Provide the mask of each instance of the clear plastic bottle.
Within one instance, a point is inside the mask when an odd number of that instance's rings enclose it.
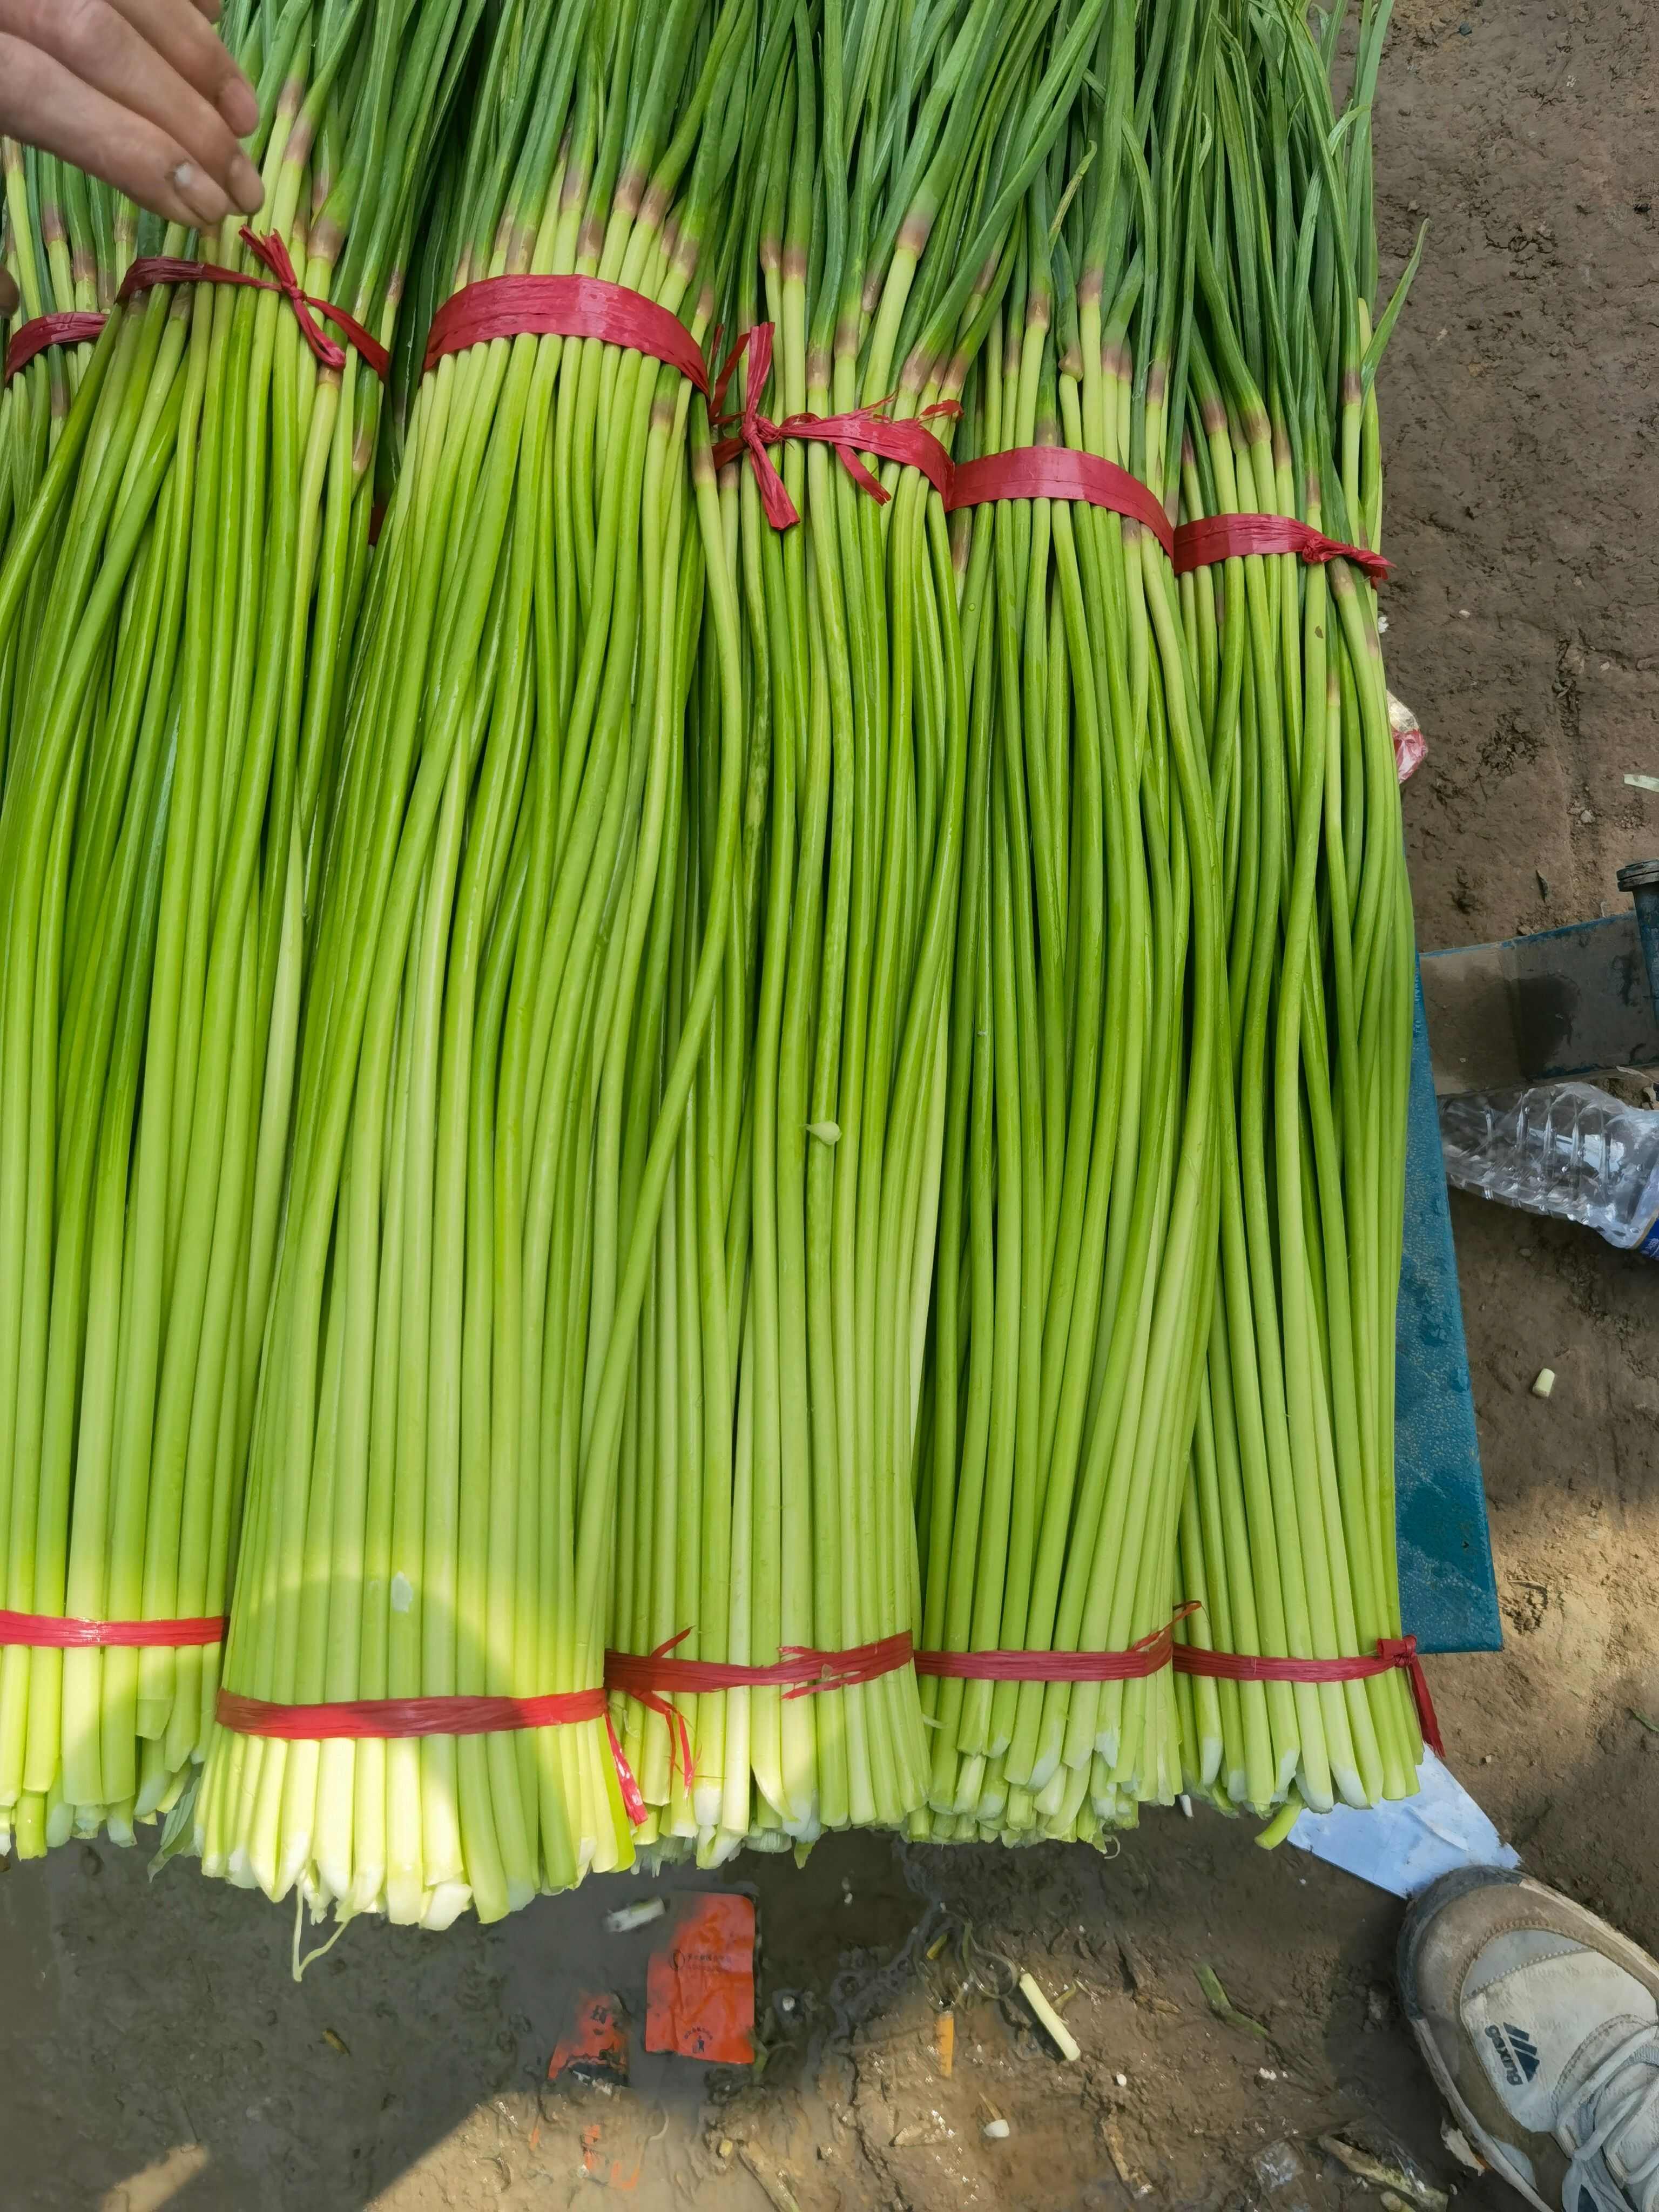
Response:
[[[1559,1216],[1595,1229],[1612,1244],[1659,1258],[1659,1111],[1631,1107],[1590,1084],[1570,1083],[1444,1098],[1438,1106],[1447,1178],[1460,1188],[1539,1213]]]

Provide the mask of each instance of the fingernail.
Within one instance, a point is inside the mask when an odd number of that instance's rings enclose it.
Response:
[[[238,75],[226,84],[219,101],[220,110],[228,125],[238,137],[246,137],[257,128],[259,118],[257,97],[252,88],[245,78]]]
[[[258,171],[245,155],[238,154],[232,162],[229,182],[238,205],[246,213],[252,215],[258,213],[264,204],[264,191]]]
[[[178,164],[171,173],[171,182],[182,202],[204,228],[216,228],[228,210],[228,200],[212,179],[198,170],[193,164],[187,161]]]

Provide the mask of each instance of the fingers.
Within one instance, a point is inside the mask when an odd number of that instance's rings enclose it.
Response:
[[[193,0],[112,0],[136,33],[185,85],[212,106],[235,138],[246,137],[258,127],[258,112],[255,93]],[[150,118],[173,129],[188,145],[191,142],[174,125],[153,114]],[[46,0],[46,5],[62,7],[64,0]]]
[[[65,65],[25,40],[0,33],[0,134],[22,138],[101,178],[166,220],[202,230],[216,228],[230,211],[231,199],[218,181],[169,131],[81,81]]]
[[[192,169],[215,180],[228,203],[252,214],[263,202],[258,173],[237,143],[237,134],[258,125],[257,106],[252,90],[189,0],[0,0],[0,25],[10,28],[94,92],[148,122],[177,144]],[[181,195],[194,205],[186,183]]]

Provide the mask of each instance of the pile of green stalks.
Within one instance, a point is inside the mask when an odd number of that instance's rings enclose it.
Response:
[[[223,1614],[284,1184],[306,943],[307,885],[335,716],[366,582],[369,476],[381,403],[377,380],[350,349],[340,371],[319,367],[289,303],[272,293],[199,283],[157,287],[115,308],[89,361],[45,356],[12,390],[11,481],[21,488],[0,578],[0,1595],[9,1610],[102,1622],[197,1620]],[[389,336],[424,155],[479,9],[458,0],[236,0],[222,27],[259,95],[263,122],[250,149],[266,187],[259,228],[285,243],[306,289]],[[105,1826],[117,1838],[176,1803],[199,1771],[219,1683],[220,1647],[47,1650],[12,1644],[0,1656],[0,1838],[26,1855]],[[27,162],[8,173],[11,248],[30,308],[45,303],[35,229],[53,281],[108,297],[139,226],[99,192]],[[260,274],[230,222],[213,238],[167,231],[161,249]]]
[[[1325,1662],[1365,1659],[1400,1632],[1393,1495],[1394,1316],[1401,1253],[1414,946],[1373,587],[1356,564],[1259,555],[1177,575],[1149,531],[1082,506],[1036,501],[958,517],[963,570],[994,539],[988,617],[969,653],[976,744],[958,951],[921,1527],[926,1648],[1122,1653],[1173,1620],[1180,1643],[1224,1653]],[[1109,21],[1079,118],[1033,193],[1003,330],[982,362],[968,433],[979,451],[1058,440],[1121,462],[1157,493],[1170,520],[1279,514],[1376,551],[1382,511],[1375,373],[1406,287],[1377,319],[1369,117],[1389,5],[1364,0],[1335,100],[1344,9],[1314,39],[1288,0],[1150,0]],[[926,1832],[941,1838],[1093,1835],[1184,1788],[1279,1817],[1413,1792],[1421,1737],[1401,1674],[1309,1684],[1218,1680],[1168,1669],[1121,1686],[949,1680],[927,1686],[935,1756]]]
[[[1181,1634],[1220,1650],[1329,1660],[1366,1656],[1401,1631],[1394,1499],[1394,1328],[1400,1269],[1414,972],[1413,933],[1374,588],[1351,562],[1310,567],[1290,554],[1231,560],[1182,579],[1182,603],[1207,739],[1229,926],[1231,1110],[1219,1194],[1220,1277],[1181,1532],[1181,1592],[1203,1602]],[[1346,10],[1334,10],[1318,45],[1288,0],[1226,7],[1214,41],[1210,123],[1192,213],[1194,309],[1182,512],[1191,518],[1253,511],[1296,516],[1342,542],[1379,550],[1382,502],[1375,373],[1416,261],[1378,320],[1370,115],[1389,0],[1363,0],[1340,112],[1330,91]],[[1190,1784],[1229,1806],[1296,1812],[1412,1795],[1421,1741],[1407,1683],[1397,1670],[1369,1680],[1310,1684],[1182,1681],[1182,1756]]]
[[[944,500],[923,469],[888,461],[879,501],[826,443],[786,441],[774,454],[799,522],[774,527],[747,454],[722,476],[723,559],[742,598],[744,711],[750,744],[740,889],[718,1013],[675,1171],[631,1389],[611,1640],[634,1655],[679,1638],[675,1658],[771,1668],[794,1647],[844,1654],[914,1630],[918,1606],[914,1489],[949,1069],[951,994],[971,745],[963,620]],[[951,439],[951,416],[1011,274],[1013,231],[1034,174],[1063,128],[1096,41],[1102,7],[825,3],[779,11],[750,123],[755,187],[734,206],[723,248],[726,330],[776,329],[761,411],[772,418],[878,408]],[[929,1758],[915,1674],[907,1662],[854,1685],[793,1695],[775,1683],[676,1696],[677,1723],[629,1698],[617,1711],[660,1852],[717,1863],[740,1845],[804,1849],[825,1828],[902,1825],[924,1804]],[[689,814],[685,921],[667,948],[670,977],[708,932],[698,885],[708,833]],[[725,404],[741,407],[747,360]]]
[[[706,412],[685,377],[637,350],[585,338],[519,335],[444,356],[418,386],[342,726],[337,792],[320,864],[285,1229],[269,1319],[225,1681],[239,1695],[277,1703],[593,1692],[599,1717],[484,1733],[294,1742],[218,1729],[195,1811],[206,1871],[324,1908],[441,1927],[470,1905],[485,1920],[631,1857],[632,1841],[599,1698],[629,1367],[671,1164],[721,973],[738,857],[743,759],[735,593],[727,574]],[[627,285],[706,335],[712,301],[703,245],[735,159],[756,60],[754,0],[520,1],[501,10],[473,109],[450,291],[489,274],[580,274]],[[690,967],[665,1068],[659,951],[681,893],[682,746],[697,646],[707,624],[720,665],[700,771],[715,786],[705,874],[708,947]]]
[[[1122,1653],[1168,1623],[1175,1592],[1175,1536],[1212,1291],[1224,921],[1194,670],[1169,554],[1144,524],[1081,501],[1034,499],[988,503],[958,516],[972,687],[968,854],[957,946],[927,1449],[918,1509],[925,1566],[921,1642],[934,1652]],[[1181,451],[1177,392],[1188,319],[1185,219],[1214,10],[1184,0],[1108,11],[1085,100],[1027,202],[1011,287],[971,392],[969,422],[977,453],[1057,444],[1110,461],[1169,501]],[[914,1830],[942,1840],[1094,1837],[1182,1786],[1168,1664],[1146,1679],[1103,1682],[945,1678],[924,1684],[933,1756],[927,1809]]]
[[[1401,1672],[1305,1681],[1218,1677],[1203,1656],[1362,1664],[1399,1632],[1392,1389],[1414,972],[1413,929],[1374,585],[1363,562],[1259,552],[1192,568],[1168,550],[1176,525],[1265,513],[1375,553],[1383,520],[1376,373],[1413,271],[1380,308],[1370,120],[1391,0],[1306,15],[1287,0],[228,0],[223,29],[259,94],[263,216],[301,279],[391,348],[386,386],[352,345],[326,367],[276,292],[167,282],[117,301],[134,256],[166,252],[265,275],[238,237],[168,231],[52,159],[4,146],[4,255],[22,310],[106,313],[99,342],[40,353],[0,395],[0,1611],[103,1622],[231,1620],[225,1648],[0,1646],[0,1853],[161,1818],[211,1875],[332,1914],[443,1927],[628,1864],[808,1848],[825,1829],[875,1826],[936,1841],[1103,1840],[1182,1790],[1269,1819],[1411,1794],[1422,1741]],[[428,354],[433,314],[484,278],[598,277],[678,322],[709,379],[607,335],[483,334]],[[954,465],[1048,447],[1119,494],[952,500]],[[927,467],[800,432],[856,410],[937,439]],[[729,1674],[635,1693],[629,1665],[665,1652]]]

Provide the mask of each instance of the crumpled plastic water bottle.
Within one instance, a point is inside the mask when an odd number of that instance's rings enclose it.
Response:
[[[1659,1110],[1630,1107],[1595,1085],[1576,1082],[1444,1098],[1438,1108],[1447,1178],[1460,1188],[1541,1214],[1558,1216],[1594,1229],[1614,1246],[1659,1258]]]

